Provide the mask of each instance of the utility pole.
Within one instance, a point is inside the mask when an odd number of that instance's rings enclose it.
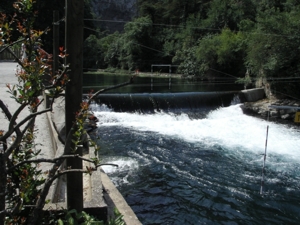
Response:
[[[70,70],[68,74],[70,81],[66,87],[65,100],[65,112],[66,132],[66,136],[71,132],[75,132],[71,128],[75,121],[76,112],[79,111],[82,100],[82,83],[83,61],[83,27],[84,5],[84,0],[65,0],[65,46],[67,55],[66,60],[66,65],[69,65]],[[69,173],[67,176],[67,203],[68,209],[75,209],[79,212],[83,211],[83,181],[81,173]],[[82,160],[75,158],[67,159],[67,168],[76,169],[82,169]],[[64,154],[77,154],[82,155],[82,148],[78,148],[75,153],[71,152],[71,149],[66,149]],[[76,146],[72,146],[73,149]]]

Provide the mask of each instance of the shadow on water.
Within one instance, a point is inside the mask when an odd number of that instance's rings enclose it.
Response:
[[[233,79],[227,80],[219,80],[219,82],[213,82],[215,83],[200,80],[190,79],[185,79],[178,77],[166,76],[168,77],[135,77],[133,84],[114,90],[109,91],[108,93],[167,93],[190,92],[201,92],[224,91],[235,91],[240,90],[243,88],[241,84],[236,84]],[[131,76],[112,74],[107,75],[101,74],[93,74],[85,73],[83,79],[83,92],[86,93],[92,90],[96,91],[105,88],[119,84],[128,81]]]

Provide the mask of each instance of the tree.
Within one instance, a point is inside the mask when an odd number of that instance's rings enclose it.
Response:
[[[105,55],[105,59],[110,66],[115,66],[123,69],[134,70],[137,68],[141,69],[145,67],[145,62],[152,56],[151,48],[148,46],[154,46],[151,44],[152,40],[152,20],[148,17],[142,17],[126,24],[125,29],[123,34],[116,33],[112,35],[108,36],[109,38],[100,39],[110,43],[111,43],[106,51]],[[148,55],[151,51],[150,56]]]
[[[100,46],[101,46],[101,43],[98,38],[94,35],[90,35],[84,42],[84,50],[83,55],[84,53],[84,63],[83,67],[86,68],[101,68],[100,63],[103,62],[104,57],[103,57]],[[99,66],[98,64],[99,62]]]
[[[256,8],[252,1],[252,0],[237,1],[233,0],[211,0],[210,3],[210,7],[207,13],[207,18],[204,19],[201,24],[201,27],[211,29],[210,33],[211,32],[217,33],[224,28],[228,28],[231,30],[238,30],[238,25],[241,20],[246,19],[254,20],[256,13]]]
[[[279,93],[284,93],[291,96],[296,96],[299,94],[298,83],[298,75],[300,71],[299,67],[300,55],[299,47],[300,43],[299,32],[300,28],[298,22],[300,18],[298,12],[300,5],[294,5],[293,9],[289,7],[283,11],[272,8],[260,14],[257,18],[257,23],[255,27],[252,31],[247,40],[247,54],[246,63],[253,76],[263,76],[271,83],[272,89],[277,91]],[[283,81],[287,84],[282,85]]]
[[[48,29],[42,31],[34,29],[34,4],[32,0],[20,0],[13,5],[17,11],[16,13],[21,15],[12,18],[6,17],[2,14],[0,18],[0,41],[1,51],[7,50],[14,54],[10,49],[10,47],[21,42],[25,43],[27,58],[22,62],[15,54],[15,59],[21,67],[16,74],[18,81],[18,85],[13,85],[7,84],[8,91],[19,106],[15,112],[11,112],[4,102],[0,98],[0,107],[7,118],[9,123],[8,127],[0,130],[0,144],[4,147],[0,152],[0,225],[7,224],[40,224],[43,217],[43,208],[46,203],[46,198],[50,187],[54,180],[63,175],[69,173],[88,173],[90,174],[100,166],[99,159],[85,159],[80,156],[73,154],[83,141],[82,137],[85,133],[84,124],[88,115],[89,103],[98,95],[108,89],[101,90],[90,97],[88,101],[82,102],[81,106],[76,116],[76,120],[74,123],[73,132],[68,132],[65,143],[65,149],[72,151],[67,155],[62,155],[54,159],[34,158],[40,154],[32,150],[37,146],[34,145],[35,133],[35,119],[42,114],[52,111],[54,100],[64,91],[69,79],[66,75],[68,67],[63,65],[58,71],[52,72],[50,64],[52,58],[40,49],[35,47],[37,42]],[[77,158],[91,162],[94,166],[83,169],[64,168],[60,167],[66,158]],[[46,176],[42,176],[41,172],[38,168],[39,163],[52,163],[52,167]],[[10,38],[12,27],[15,22],[20,33],[18,41],[12,42]],[[51,99],[48,107],[44,108],[42,106],[45,99],[43,94],[47,89],[47,96]],[[60,57],[66,57],[64,51],[60,51]],[[127,85],[132,82],[132,78],[130,81],[116,87]],[[25,114],[24,118],[20,116],[21,112]],[[8,140],[12,140],[9,145]],[[71,148],[74,143],[75,148]]]

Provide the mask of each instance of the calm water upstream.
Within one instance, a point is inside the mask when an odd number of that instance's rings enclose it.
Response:
[[[244,87],[239,84],[235,84],[235,81],[231,78],[227,78],[218,79],[215,83],[210,83],[206,81],[186,79],[174,78],[174,76],[170,76],[166,77],[138,77],[134,78],[134,83],[130,85],[114,90],[107,92],[110,93],[145,93],[143,92],[152,93],[159,93],[174,92],[172,93],[182,92],[217,91],[239,90]],[[114,74],[106,75],[102,74],[98,74],[84,73],[83,80],[84,92],[88,92],[91,90],[95,91],[101,89],[129,81],[130,76]]]
[[[299,130],[254,118],[243,114],[238,104],[225,107],[199,109],[191,113],[187,112],[166,112],[144,113],[115,112],[104,105],[92,105],[95,113],[99,119],[97,134],[103,162],[111,162],[119,165],[118,169],[103,167],[118,188],[143,224],[282,224],[300,224],[300,134]],[[265,145],[267,124],[269,127],[269,132],[265,178],[264,194],[260,196],[261,175]]]

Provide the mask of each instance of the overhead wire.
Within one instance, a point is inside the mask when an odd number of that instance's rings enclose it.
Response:
[[[178,29],[186,28],[186,26],[182,25],[177,25],[158,23],[145,23],[132,21],[118,20],[113,20],[95,19],[87,19],[89,18],[83,20],[92,21],[104,22],[117,23],[132,23],[144,25],[150,25],[167,27],[180,28]],[[250,34],[254,34],[270,36],[287,37],[287,38],[300,37],[299,35],[288,35],[271,33],[255,32],[239,31],[237,32],[243,33]],[[222,29],[212,28],[205,27],[207,28],[205,28],[201,27],[197,27],[193,26],[188,28],[200,30],[218,31],[222,31]],[[236,32],[238,31],[234,31]]]
[[[157,26],[161,26],[181,29],[186,27],[187,26],[177,25],[164,24],[150,23],[143,23],[131,21],[110,20],[96,19],[85,19],[83,20],[92,21],[104,22],[117,23],[133,23],[140,24],[144,25],[144,24]],[[278,83],[300,82],[300,81],[295,81],[295,79],[300,79],[300,77],[271,77],[266,79]],[[238,31],[242,33],[253,34],[254,34],[270,36],[285,37],[289,38],[296,37],[300,37],[297,35],[288,35],[276,34],[268,33],[252,32]],[[216,71],[215,72],[229,76],[235,78],[233,79],[238,79],[239,77],[233,75],[222,71],[211,68],[208,69],[214,71]],[[133,42],[132,41],[133,44],[141,46],[141,47],[149,49],[157,52],[164,53],[163,51],[155,49],[151,47],[140,44]],[[205,30],[214,31],[222,31],[222,29],[208,28],[194,27],[190,27],[193,29]],[[96,30],[86,27],[84,28],[92,30],[96,31]],[[256,80],[260,78],[251,78],[252,80]],[[236,82],[231,82],[233,83],[226,83],[229,84],[236,84]],[[170,54],[169,54],[169,56],[175,56]],[[214,78],[215,81],[218,78]],[[288,80],[294,80],[292,81],[286,81]],[[223,76],[222,79],[224,79]],[[224,81],[223,84],[225,84]]]

